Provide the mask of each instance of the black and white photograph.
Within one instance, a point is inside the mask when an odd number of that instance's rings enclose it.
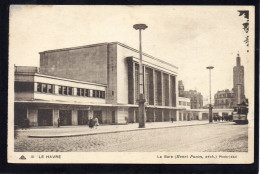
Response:
[[[144,6],[63,5],[11,5],[9,23],[8,132],[8,162],[13,163],[124,163],[179,164],[250,164],[254,162],[255,76],[255,6]]]

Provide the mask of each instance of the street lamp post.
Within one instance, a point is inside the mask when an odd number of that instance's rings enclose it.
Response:
[[[210,97],[209,112],[209,123],[212,123],[213,119],[212,114],[212,110],[213,108],[211,104],[211,70],[215,67],[211,66],[209,66],[205,68],[209,69],[209,89]]]
[[[148,27],[144,24],[135,24],[133,27],[134,29],[139,30],[139,58],[140,56],[139,63],[139,92],[140,90],[139,97],[139,101],[138,99],[139,105],[139,128],[145,128],[145,120],[146,116],[145,109],[144,103],[145,105],[144,89],[143,80],[144,82],[143,76],[144,78],[143,74],[142,57],[142,45],[141,30],[144,30]]]

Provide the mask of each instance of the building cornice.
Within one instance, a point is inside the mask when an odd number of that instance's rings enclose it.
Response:
[[[134,48],[124,44],[120,42],[104,42],[106,43],[101,43],[88,45],[75,47],[66,48],[50,50],[45,51],[41,52],[39,52],[39,54],[52,53],[50,52],[65,51],[79,49],[83,48],[87,48],[99,46],[108,45],[116,44],[123,47],[128,49],[137,53],[139,53],[139,50],[135,49]],[[160,59],[143,52],[142,51],[142,55],[143,55],[150,58],[160,62],[168,65],[173,67],[174,68],[178,69],[178,67],[162,60]]]

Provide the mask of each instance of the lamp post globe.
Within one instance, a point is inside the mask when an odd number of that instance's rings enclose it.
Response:
[[[145,24],[136,24],[132,26],[134,27],[133,28],[137,30],[144,30],[149,27]]]

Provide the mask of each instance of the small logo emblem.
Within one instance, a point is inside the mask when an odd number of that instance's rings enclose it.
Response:
[[[26,160],[26,159],[24,155],[23,155],[18,159],[22,160]]]

